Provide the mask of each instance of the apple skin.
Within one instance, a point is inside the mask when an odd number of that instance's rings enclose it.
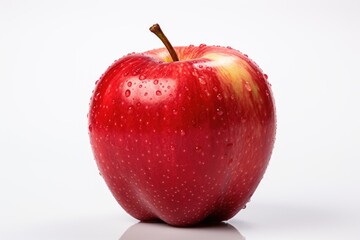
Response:
[[[166,48],[157,49],[139,54],[129,54],[114,62],[101,77],[97,83],[90,102],[89,121],[89,135],[95,159],[100,172],[113,195],[120,205],[132,216],[142,221],[160,220],[175,226],[190,226],[205,221],[221,221],[228,220],[245,207],[261,180],[269,162],[275,140],[276,124],[275,106],[270,85],[267,81],[267,77],[255,63],[242,53],[229,47],[209,46],[203,44],[199,46],[174,47],[180,61],[173,62]]]

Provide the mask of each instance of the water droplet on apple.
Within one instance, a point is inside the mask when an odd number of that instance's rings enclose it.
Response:
[[[99,81],[98,79],[96,82],[95,80],[95,85],[97,85]]]
[[[145,75],[140,75],[139,78],[139,80],[143,80],[147,78],[146,77]]]
[[[185,136],[185,132],[182,128],[180,131],[180,135],[183,136]]]
[[[223,115],[223,111],[222,110],[218,108],[219,109],[216,109],[218,115],[221,116]]]
[[[266,74],[264,74],[265,81],[266,80],[268,79],[268,75]]]
[[[140,83],[139,88],[142,88],[144,86],[141,84]]]
[[[130,72],[124,72],[123,76],[127,76],[129,73]]]
[[[94,100],[95,101],[96,101],[101,97],[99,95],[101,94],[99,92],[95,95]]]
[[[203,68],[203,65],[199,64],[198,66],[199,68]]]
[[[138,68],[134,70],[132,74],[135,76],[136,75],[140,73],[141,72],[141,68]]]
[[[200,44],[199,46],[200,48],[208,46],[205,44]]]
[[[128,88],[125,92],[125,97],[129,97],[131,94],[131,92]]]
[[[132,86],[132,82],[130,80],[128,83],[127,81],[127,86],[130,87]]]
[[[156,93],[157,96],[161,96],[162,94],[163,93],[159,90],[157,90]]]
[[[206,85],[206,81],[201,77],[199,77],[199,80],[200,84],[205,85]]]
[[[199,152],[203,149],[199,146],[195,146],[195,150],[198,152]]]
[[[244,85],[246,90],[250,92],[252,91],[251,87],[248,81],[247,82],[246,80]]]
[[[153,82],[154,85],[157,85],[159,82],[156,78]]]
[[[179,112],[175,109],[172,110],[172,111],[174,115],[177,115],[178,113]]]
[[[232,47],[228,46],[225,48],[232,50],[230,49],[234,49]]]
[[[174,151],[175,149],[175,148],[172,144],[170,147],[170,150]]]
[[[223,98],[223,97],[220,93],[218,94],[217,95],[218,100],[222,100]]]
[[[144,96],[147,96],[148,94],[148,92],[146,92],[145,91]]]
[[[214,92],[217,92],[218,90],[218,89],[215,85],[213,88]]]
[[[88,129],[91,134],[92,131],[92,126],[93,125],[89,124]]]

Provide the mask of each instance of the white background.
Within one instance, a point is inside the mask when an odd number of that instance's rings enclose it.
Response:
[[[166,234],[167,228],[138,225],[129,230],[137,221],[125,213],[116,203],[98,173],[88,140],[86,115],[89,101],[95,82],[113,61],[130,52],[140,52],[163,46],[147,28],[158,21],[174,45],[201,44],[231,46],[247,54],[261,66],[272,84],[277,106],[278,126],[276,146],[267,172],[248,207],[228,222],[247,239],[327,239],[360,239],[360,189],[359,184],[360,110],[360,4],[359,0],[247,1],[159,1],[82,1],[0,0],[0,239],[120,239],[129,239],[130,232],[135,232],[135,239],[145,239]],[[239,234],[234,236],[227,231],[219,230],[222,239],[243,239]],[[187,239],[197,234],[196,230],[178,230],[179,239],[187,231]],[[211,239],[206,230],[205,235],[196,239]]]

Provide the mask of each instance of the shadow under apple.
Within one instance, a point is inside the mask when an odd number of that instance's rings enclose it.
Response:
[[[181,228],[170,226],[164,223],[148,223],[140,222],[133,225],[125,231],[125,233],[121,236],[119,240],[140,240],[144,239],[149,240],[160,240],[164,239],[179,240],[220,240],[246,240],[235,227],[228,223],[223,223],[202,225],[194,227],[188,228]]]

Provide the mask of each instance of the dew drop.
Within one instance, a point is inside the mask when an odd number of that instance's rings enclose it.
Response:
[[[175,109],[172,110],[172,111],[174,115],[177,115],[178,113],[179,112]]]
[[[129,97],[131,94],[131,92],[128,88],[125,92],[125,97]]]
[[[250,92],[252,91],[251,87],[248,81],[245,81],[245,84],[244,84],[247,91]]]
[[[266,80],[268,79],[268,75],[266,74],[264,74],[265,81]]]
[[[142,88],[144,86],[141,84],[140,83],[139,88]]]
[[[180,135],[183,136],[185,136],[185,132],[182,128],[180,131]]]
[[[127,86],[130,87],[132,86],[132,82],[130,80],[128,83],[127,81]]]
[[[217,95],[218,100],[222,100],[223,98],[223,97],[220,93],[218,94]]]
[[[229,143],[225,146],[230,147],[232,147],[234,144],[233,143]]]
[[[199,152],[203,149],[199,146],[195,146],[195,150],[198,152]]]
[[[146,92],[145,91],[144,96],[147,96],[148,94],[148,92]]]
[[[98,79],[96,82],[95,80],[95,85],[97,85],[99,81]]]
[[[157,96],[161,96],[162,94],[163,93],[159,90],[157,90],[156,93]]]
[[[140,73],[142,71],[140,70],[142,69],[138,68],[134,70],[132,74],[135,76],[136,75]]]
[[[199,47],[201,48],[202,47],[206,47],[206,44],[200,44]]]
[[[205,85],[206,85],[206,81],[201,77],[199,77],[199,80],[200,84]]]
[[[88,129],[91,134],[92,131],[92,126],[93,125],[89,124]]]
[[[147,78],[146,77],[145,75],[140,75],[139,78],[139,80],[143,80]]]
[[[201,65],[198,65],[199,68],[203,68],[203,65],[199,64]]]
[[[156,78],[153,82],[154,85],[157,85],[159,82]]]
[[[217,115],[222,116],[223,115],[223,111],[220,109],[216,109],[217,113]]]

